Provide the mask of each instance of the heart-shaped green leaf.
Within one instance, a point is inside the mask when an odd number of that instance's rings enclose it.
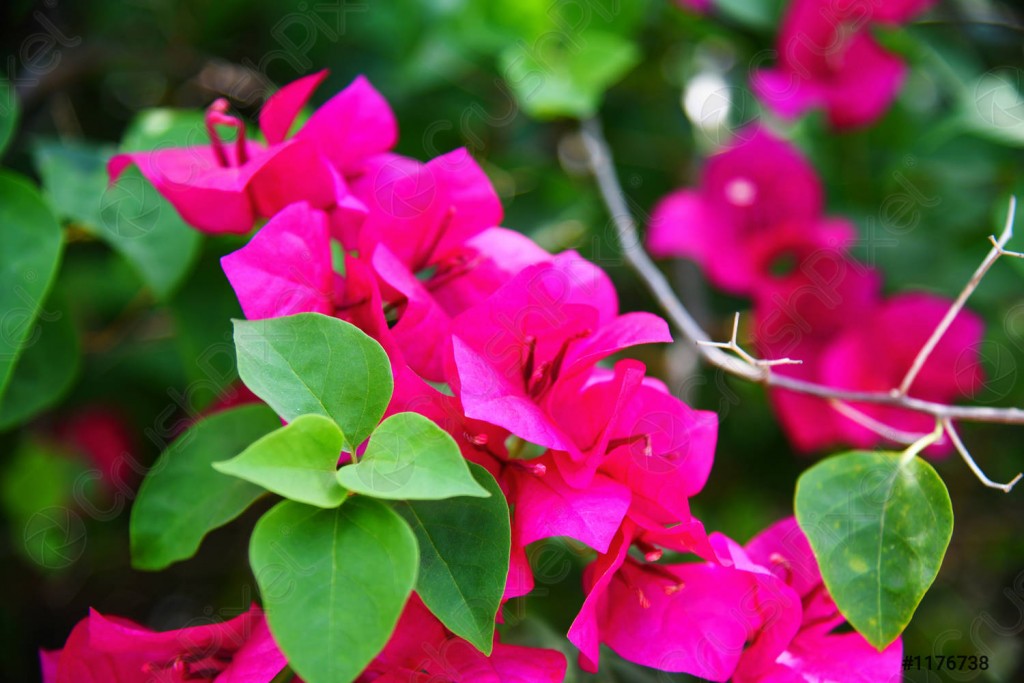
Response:
[[[339,485],[336,477],[337,463],[344,441],[341,431],[331,419],[314,414],[299,417],[289,424],[261,438],[232,459],[214,463],[213,467],[220,472],[252,482],[270,491],[299,502],[325,508],[335,507],[344,502],[348,492]]]
[[[245,384],[289,423],[304,414],[318,414],[333,419],[341,429],[351,450],[359,445],[377,426],[391,397],[393,384],[390,362],[381,345],[354,326],[342,320],[315,313],[302,314],[258,321],[233,320],[239,375]]]
[[[339,482],[348,489],[377,498],[397,500],[434,500],[460,496],[489,496],[487,490],[480,486],[472,476],[466,462],[453,438],[429,419],[416,413],[399,413],[388,418],[374,431],[359,463],[340,468],[337,475]]]
[[[263,600],[270,629],[293,669],[308,683],[348,683],[356,678],[388,641],[416,579],[418,559],[416,539],[406,523],[390,507],[376,501],[359,497],[330,511],[285,500],[259,519],[251,538],[250,560]]]
[[[281,426],[277,416],[266,406],[253,403],[214,414],[189,428],[164,451],[147,474],[131,510],[130,533],[132,563],[137,569],[157,570],[194,555],[206,533],[234,519],[259,497],[265,493],[263,489],[248,482],[216,472],[210,464],[241,452],[251,443]]]
[[[420,550],[420,563],[416,589],[425,604],[452,632],[468,641],[488,656],[492,649],[495,620],[504,590],[508,571],[511,541],[508,505],[498,485],[490,474],[478,465],[470,463],[474,478],[491,494],[488,498],[465,497],[442,501],[411,501],[399,503],[396,508],[409,524],[416,536]]]
[[[903,463],[901,454],[889,452],[852,452],[830,457],[805,472],[798,481],[795,502],[797,521],[809,540],[826,585],[838,607],[851,625],[879,650],[891,643],[904,629],[939,570],[952,533],[953,517],[949,493],[933,467],[917,456]]]

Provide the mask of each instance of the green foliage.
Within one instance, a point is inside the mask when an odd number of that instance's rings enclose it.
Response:
[[[530,115],[544,119],[562,117],[586,118],[596,114],[605,90],[621,78],[641,60],[638,48],[628,40],[613,34],[589,32],[578,45],[559,43],[541,43],[531,47],[520,44],[512,46],[501,54],[501,69],[504,77],[515,93],[520,106]]]
[[[18,360],[6,390],[0,402],[0,431],[22,423],[58,402],[69,389],[74,380],[80,366],[80,345],[78,335],[67,306],[58,290],[53,292],[43,307],[36,330],[38,334],[35,342],[26,348]]]
[[[416,413],[399,413],[388,418],[373,432],[365,451],[358,464],[346,466],[338,471],[337,478],[342,485],[353,491],[377,498],[399,500],[433,500],[459,496],[489,496],[488,492],[475,481],[457,445],[452,437],[429,419]]]
[[[872,645],[881,650],[903,632],[939,570],[953,530],[953,515],[948,491],[935,470],[919,457],[904,458],[899,452],[851,452],[828,458],[805,472],[798,481],[795,504],[798,523],[807,536],[819,564],[824,582],[843,615]]]
[[[249,481],[295,501],[325,508],[337,507],[346,499],[347,491],[340,486],[335,476],[338,458],[344,444],[344,437],[335,423],[328,418],[315,414],[299,416],[289,424],[261,438],[232,459],[212,464],[217,471]]]
[[[407,524],[385,504],[359,497],[337,509],[325,510],[286,500],[261,517],[253,532],[250,548],[250,560],[273,636],[294,670],[308,683],[348,683],[356,678],[387,642],[416,580],[418,557],[416,540]]]
[[[451,631],[465,639],[486,654],[490,654],[493,643],[494,623],[504,590],[508,571],[511,539],[508,505],[497,483],[486,470],[475,464],[470,464],[474,478],[491,495],[486,498],[464,497],[441,501],[410,501],[398,504],[396,509],[407,521],[416,536],[420,550],[420,561],[416,589],[426,605]]]
[[[137,569],[158,570],[194,555],[206,534],[234,519],[265,492],[249,482],[214,471],[212,463],[236,455],[256,440],[273,431],[280,423],[272,411],[261,405],[245,405],[208,416],[185,431],[161,455],[147,474],[132,507],[130,525],[132,563]]]
[[[339,319],[313,313],[305,313],[276,319],[253,321],[234,320],[234,336],[240,377],[251,390],[270,405],[287,422],[306,414],[318,414],[332,419],[340,427],[351,451],[367,438],[380,420],[391,397],[393,380],[387,355],[378,343],[356,327]]]
[[[19,112],[19,106],[14,87],[7,78],[0,76],[0,159],[9,144],[17,127]]]
[[[53,140],[42,140],[33,145],[34,162],[41,179],[43,189],[52,208],[60,219],[74,222],[95,234],[99,234],[104,193],[108,184],[106,163],[116,150],[111,146]]]
[[[0,285],[0,376],[0,398],[2,398],[17,360],[26,348],[39,342],[40,330],[34,325],[42,304],[55,277],[63,245],[63,236],[57,221],[37,190],[24,178],[8,171],[0,171]]]

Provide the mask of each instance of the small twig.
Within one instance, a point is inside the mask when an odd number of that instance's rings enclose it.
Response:
[[[965,305],[968,298],[977,288],[988,271],[1001,256],[1024,258],[1024,254],[1003,249],[1012,236],[1016,205],[1016,198],[1011,195],[1005,226],[998,240],[993,236],[988,237],[993,246],[984,260],[976,270],[971,278],[916,356],[913,363],[897,389],[892,392],[894,396],[906,396],[913,382],[941,339]]]
[[[963,443],[951,420],[947,418],[941,421],[944,430],[967,465],[983,485],[1009,493],[1022,477],[1022,473],[1018,473],[1011,481],[1005,484],[1001,484],[993,481],[981,470]]]
[[[768,360],[758,359],[750,354],[741,347],[738,342],[738,332],[740,317],[740,313],[736,312],[731,337],[728,342],[703,341],[698,341],[695,343],[699,346],[711,347],[730,351],[752,365],[766,368],[775,366],[801,364],[802,360],[786,358]]]
[[[938,442],[942,439],[943,431],[943,426],[940,420],[936,420],[935,429],[931,432],[922,436],[904,450],[900,459],[900,466],[904,466],[911,461],[926,448]]]
[[[829,399],[829,403],[837,412],[863,427],[894,443],[906,445],[912,444],[922,438],[924,434],[902,430],[883,423],[860,410],[842,401],[835,399]]]

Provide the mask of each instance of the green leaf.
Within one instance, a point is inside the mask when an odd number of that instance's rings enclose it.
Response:
[[[81,518],[74,510],[80,502],[73,499],[73,493],[91,495],[96,490],[87,484],[95,480],[90,475],[87,464],[72,453],[56,450],[52,444],[34,439],[24,439],[17,444],[13,453],[5,453],[5,467],[0,476],[0,501],[6,515],[11,547],[22,553],[39,567],[48,570],[63,570],[75,563],[84,553],[87,542],[87,531]]]
[[[501,56],[502,72],[524,110],[532,116],[543,119],[562,117],[586,118],[596,114],[605,91],[640,62],[640,53],[636,46],[626,38],[611,33],[591,31],[574,41],[559,42],[552,40],[541,41],[531,44],[518,43],[506,49]]]
[[[318,414],[333,419],[341,429],[351,450],[366,439],[379,422],[391,397],[393,381],[389,359],[379,344],[355,326],[338,319],[314,313],[303,314],[257,321],[234,320],[234,336],[240,377],[247,386],[289,422],[304,414]]]
[[[828,458],[805,472],[798,481],[795,500],[797,521],[808,538],[828,589],[842,614],[875,647],[882,650],[904,630],[940,567],[952,533],[953,516],[949,494],[933,467],[917,456],[901,464],[901,454],[889,452],[851,452]]]
[[[0,431],[22,423],[56,403],[71,386],[79,368],[80,350],[78,335],[62,296],[57,296],[59,289],[49,297],[38,318],[39,322],[33,334],[34,343],[26,346],[15,367],[6,392],[0,402]]]
[[[407,412],[391,416],[374,431],[359,463],[342,467],[337,473],[337,481],[350,490],[377,498],[397,500],[434,500],[460,496],[488,496],[488,492],[475,482],[454,439],[436,424],[420,414]]]
[[[214,462],[239,453],[254,441],[281,426],[277,416],[264,405],[249,404],[211,415],[188,429],[163,452],[143,481],[131,511],[130,532],[132,563],[137,569],[160,570],[173,563],[193,556],[207,533],[233,520],[264,493],[263,489],[245,481],[219,473],[210,466]]]
[[[320,415],[311,414],[298,417],[288,425],[269,434],[254,443],[233,459],[214,463],[214,468],[222,473],[241,478],[295,501],[325,508],[337,507],[347,498],[347,491],[339,485],[336,476],[337,464],[344,442],[344,436],[333,421]]]
[[[136,167],[129,167],[119,178],[115,185],[106,190],[101,200],[98,235],[129,261],[157,297],[164,300],[170,297],[190,269],[197,255],[201,241],[201,235],[185,223],[174,209],[141,174]]]
[[[0,169],[0,272],[0,383],[0,398],[4,394],[9,378],[19,356],[25,347],[35,342],[35,334],[30,334],[39,311],[57,271],[63,243],[63,234],[56,219],[35,187],[21,176]]]
[[[416,501],[399,503],[395,508],[407,521],[416,536],[420,550],[420,562],[416,590],[429,609],[453,632],[471,643],[486,655],[491,653],[495,621],[505,586],[509,565],[511,538],[508,506],[497,483],[485,469],[471,462],[470,467],[475,478],[491,495],[487,498],[464,497],[443,501]]]
[[[416,539],[406,523],[391,508],[370,499],[356,498],[337,509],[325,510],[288,501],[278,504],[260,519],[254,530],[250,546],[250,562],[260,590],[272,634],[294,670],[308,683],[347,683],[355,679],[386,644],[415,583],[418,558]]]
[[[70,220],[80,224],[91,232],[98,233],[100,224],[102,200],[108,184],[107,180],[106,163],[116,150],[112,146],[52,140],[36,142],[32,149],[34,163],[41,178],[44,191],[54,212],[63,220]]]
[[[0,76],[0,158],[12,138],[17,126],[19,114],[18,100],[14,87],[7,78]]]

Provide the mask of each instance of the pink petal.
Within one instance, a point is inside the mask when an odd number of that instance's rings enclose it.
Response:
[[[333,270],[326,214],[303,203],[290,206],[279,213],[258,232],[245,247],[222,258],[222,267],[235,292],[248,319],[262,319],[304,312],[332,313]]]
[[[259,114],[259,125],[268,144],[277,144],[285,139],[301,109],[305,106],[312,94],[328,75],[328,70],[324,69],[314,74],[309,75],[287,84],[268,98]]]
[[[657,572],[627,561],[608,589],[606,614],[602,620],[602,638],[617,654],[630,661],[666,671],[683,672],[713,681],[726,681],[731,677],[750,641],[761,651],[758,657],[777,657],[799,627],[800,604],[798,597],[774,578],[720,566],[703,564],[659,565]]]
[[[210,147],[173,148],[147,152],[135,152],[113,156],[108,163],[108,174],[114,183],[128,165],[136,164],[145,178],[172,204],[186,222],[199,229],[211,233],[244,233],[250,231],[256,217],[248,192],[249,180],[273,157],[273,153],[250,143],[250,161],[240,166],[221,168]]]
[[[521,471],[517,473],[515,491],[515,528],[520,543],[524,546],[541,539],[557,536],[565,536],[576,539],[601,553],[606,552],[629,507],[631,497],[629,489],[609,478],[601,475],[595,476],[587,488],[580,489],[569,486],[562,478],[550,458],[543,458],[538,461],[547,466],[543,476]]]
[[[397,125],[393,112],[385,99],[364,77],[359,76],[351,84],[334,96],[312,114],[294,138],[310,140],[319,147],[335,167],[345,175],[361,172],[364,163],[370,156],[388,151],[393,147],[397,139]]]
[[[632,539],[632,529],[627,523],[619,530],[607,554],[600,555],[586,570],[584,577],[587,596],[567,634],[567,639],[579,649],[579,664],[586,672],[597,672],[599,660],[600,646],[603,639],[603,625],[599,624],[599,614],[606,599],[606,594],[616,573],[625,562]]]

